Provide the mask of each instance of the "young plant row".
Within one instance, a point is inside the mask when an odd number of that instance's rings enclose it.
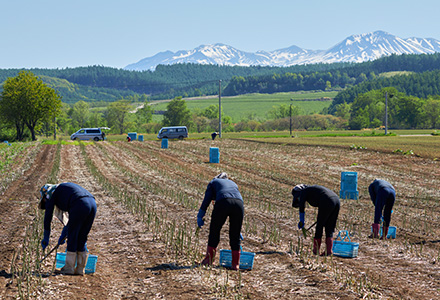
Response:
[[[12,281],[16,281],[18,292],[18,299],[25,299],[36,298],[44,293],[43,289],[44,285],[44,277],[50,276],[55,268],[55,262],[53,265],[49,273],[41,271],[42,267],[42,257],[45,253],[41,249],[40,241],[43,234],[43,230],[44,212],[36,208],[33,213],[34,218],[26,228],[25,233],[21,247],[17,249],[13,256],[10,272],[12,276]],[[57,181],[57,175],[59,170],[60,160],[61,144],[58,144],[57,147],[54,161],[50,172],[48,176],[47,182],[56,183]]]
[[[112,196],[123,204],[132,214],[136,215],[145,223],[147,227],[152,233],[154,239],[165,243],[167,249],[166,254],[170,255],[176,259],[183,259],[185,262],[194,263],[194,258],[199,256],[198,236],[190,230],[190,222],[186,221],[179,223],[170,217],[169,211],[162,209],[158,209],[155,205],[151,205],[151,193],[140,193],[128,188],[121,188],[121,186],[117,186],[107,178],[106,178],[88,155],[84,145],[82,143],[81,148],[87,166],[91,173],[94,177],[104,189],[111,193]]]
[[[14,143],[10,145],[12,146],[7,146],[0,148],[0,194],[6,189],[8,185],[21,175],[22,175],[25,170],[30,167],[30,164],[25,163],[33,159],[40,150],[42,145],[38,144],[36,147],[34,143]]]

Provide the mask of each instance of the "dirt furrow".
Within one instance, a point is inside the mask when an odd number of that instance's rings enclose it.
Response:
[[[0,276],[0,286],[6,287],[0,290],[0,299],[7,299],[13,296],[16,291],[15,285],[9,286],[8,284],[11,274],[9,274],[13,253],[18,250],[21,246],[27,225],[31,222],[35,215],[35,210],[38,204],[39,188],[45,183],[44,181],[51,169],[53,160],[56,150],[55,146],[47,145],[43,145],[34,160],[30,160],[26,162],[29,166],[22,176],[10,184],[6,191],[0,197],[0,267],[1,273],[5,276]]]

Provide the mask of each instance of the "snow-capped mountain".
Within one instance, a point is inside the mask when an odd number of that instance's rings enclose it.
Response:
[[[174,53],[170,51],[161,52],[151,57],[145,58],[136,63],[131,64],[125,67],[126,70],[154,70],[158,64],[162,64],[166,65],[180,63],[215,64],[219,65],[240,66],[249,66],[253,65],[268,66],[287,66],[303,64],[344,62],[362,62],[375,59],[392,54],[428,54],[440,52],[440,41],[430,38],[417,38],[415,37],[403,39],[383,31],[376,31],[376,32],[354,35],[351,36],[327,50],[309,50],[294,46],[272,51],[258,51],[254,53],[245,52],[224,44],[204,45],[198,47],[192,50],[182,50]]]

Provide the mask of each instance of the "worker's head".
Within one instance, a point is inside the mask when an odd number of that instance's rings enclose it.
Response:
[[[306,185],[302,184],[298,184],[293,188],[291,194],[292,192],[293,199],[292,203],[292,207],[294,207],[298,208],[300,204],[300,192],[307,187]]]
[[[225,172],[221,172],[221,173],[214,177],[214,179],[228,179],[228,174]]]
[[[58,185],[54,184],[46,184],[40,188],[40,197],[39,208],[41,209],[45,209],[46,200],[50,199],[50,198]]]

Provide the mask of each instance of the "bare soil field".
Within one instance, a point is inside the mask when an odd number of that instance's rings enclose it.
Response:
[[[356,151],[338,148],[263,143],[252,141],[227,139],[215,141],[203,140],[170,141],[168,149],[161,149],[159,141],[137,142],[102,142],[77,145],[37,145],[28,148],[27,154],[21,157],[10,174],[11,178],[0,191],[0,299],[304,299],[440,299],[440,162],[432,159],[371,151]],[[28,270],[28,280],[20,280],[27,259],[40,260],[44,254],[37,250],[34,258],[25,256],[31,245],[23,242],[34,223],[41,226],[41,213],[36,210],[39,189],[48,179],[55,167],[57,182],[74,181],[89,190],[96,198],[98,212],[87,245],[91,254],[98,255],[97,272],[83,276],[64,276],[53,273],[55,252],[36,269]],[[205,226],[196,232],[196,216],[208,182],[221,171],[227,172],[238,185],[245,201],[245,219],[242,231],[244,237],[243,250],[256,253],[252,270],[238,272],[218,267],[219,253],[212,268],[198,267],[206,249],[211,207],[208,211]],[[357,171],[360,200],[343,200],[336,230],[349,230],[352,242],[359,242],[359,254],[356,258],[322,257],[312,255],[313,228],[307,239],[297,230],[298,212],[291,205],[291,188],[299,183],[324,185],[339,194],[342,171]],[[374,211],[368,192],[368,185],[376,178],[386,179],[396,187],[397,195],[390,226],[397,226],[397,238],[385,241],[368,239]],[[54,246],[61,231],[61,227],[54,218],[49,249]],[[212,146],[220,148],[220,164],[209,163],[209,150]],[[306,228],[316,221],[316,210],[309,206],[306,210]],[[223,228],[219,249],[229,249],[227,223]],[[59,155],[59,165],[53,165]],[[64,245],[57,251],[66,251]]]

